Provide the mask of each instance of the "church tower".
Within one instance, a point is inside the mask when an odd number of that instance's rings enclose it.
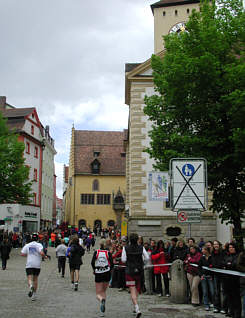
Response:
[[[150,5],[154,16],[154,53],[156,54],[160,52],[164,49],[162,36],[170,33],[171,32],[179,32],[184,29],[186,22],[193,9],[199,10],[199,6],[200,0],[162,0]]]

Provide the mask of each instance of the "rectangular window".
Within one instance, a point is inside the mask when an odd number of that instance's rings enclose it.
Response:
[[[34,193],[33,202],[35,206],[37,203],[37,195],[38,194]]]
[[[34,126],[32,124],[31,129],[31,134],[34,135]]]
[[[110,202],[110,194],[104,194],[104,204],[108,204],[109,206]]]
[[[37,169],[34,168],[34,176],[33,177],[34,181],[37,181]]]
[[[34,157],[37,158],[38,158],[38,147],[35,147],[34,152]]]
[[[110,194],[97,194],[97,204],[100,205],[108,205],[110,204],[110,200],[111,196]]]
[[[97,204],[103,204],[103,194],[97,194]]]
[[[30,143],[28,142],[26,142],[26,153],[30,154]]]
[[[94,204],[94,194],[81,194],[81,204],[88,204],[86,205]]]

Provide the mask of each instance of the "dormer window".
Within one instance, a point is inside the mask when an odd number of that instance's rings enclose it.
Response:
[[[92,173],[95,174],[99,174],[100,170],[100,163],[96,158],[91,164]]]
[[[99,157],[100,153],[99,151],[94,151],[94,156],[95,158]]]

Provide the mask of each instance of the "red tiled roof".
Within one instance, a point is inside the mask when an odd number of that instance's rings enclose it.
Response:
[[[3,117],[7,118],[20,117],[24,117],[28,115],[34,111],[36,109],[32,107],[30,108],[21,108],[7,109],[2,111],[3,115]]]
[[[14,130],[14,129],[18,131],[22,129],[25,123],[25,116],[26,116],[32,113],[35,109],[36,108],[14,108],[12,109],[8,109],[2,110],[3,117],[7,119],[7,125],[10,130]]]
[[[112,131],[91,131],[75,130],[75,150],[74,148],[75,156],[74,155],[75,163],[75,174],[91,174],[91,163],[95,160],[94,152],[99,152],[97,159],[100,163],[100,175],[125,175],[125,157],[121,156],[121,153],[124,153],[123,143],[125,136],[124,132]]]

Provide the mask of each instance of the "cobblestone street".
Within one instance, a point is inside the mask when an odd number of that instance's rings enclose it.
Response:
[[[18,317],[19,318],[31,318],[35,317],[42,318],[52,318],[57,317],[61,318],[74,317],[88,318],[99,317],[99,305],[96,299],[95,294],[94,278],[91,269],[90,263],[92,256],[92,252],[84,256],[83,260],[84,264],[81,268],[79,289],[76,293],[71,287],[69,276],[68,265],[66,268],[65,278],[61,278],[57,270],[57,262],[54,248],[49,248],[48,252],[51,256],[51,261],[47,260],[43,262],[39,280],[38,298],[34,303],[27,295],[28,290],[25,272],[25,266],[26,258],[20,255],[20,248],[12,250],[6,271],[0,270],[0,309],[1,317],[8,318]],[[211,318],[215,317],[220,318],[224,315],[204,312],[204,307],[194,308],[190,305],[180,305],[172,304],[168,298],[155,296],[141,295],[139,298],[139,303],[142,313],[142,317],[181,318]],[[132,313],[133,309],[129,295],[127,291],[120,292],[116,289],[108,289],[106,307],[106,317],[118,317],[123,318],[134,317]]]

